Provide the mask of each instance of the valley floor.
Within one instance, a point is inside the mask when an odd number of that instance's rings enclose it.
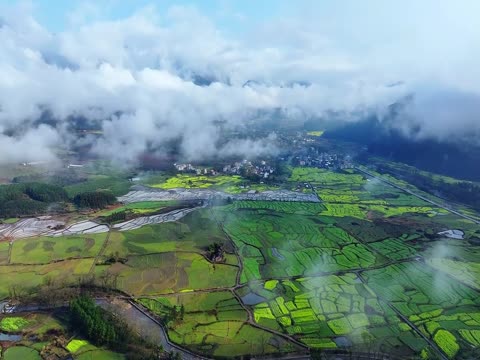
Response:
[[[294,168],[289,183],[307,185],[313,190],[308,193],[280,190],[235,195],[227,202],[217,204],[207,200],[220,194],[216,191],[197,189],[168,190],[140,188],[120,198],[126,204],[199,199],[206,200],[203,205],[152,216],[148,215],[111,226],[86,219],[54,231],[56,219],[29,219],[3,225],[0,231],[4,238],[0,243],[0,299],[46,286],[74,285],[88,277],[98,285],[117,289],[135,300],[138,307],[163,324],[170,342],[195,354],[210,357],[303,354],[315,351],[345,351],[389,354],[393,356],[429,359],[449,359],[474,353],[480,344],[480,232],[476,219],[463,216],[411,189],[385,181],[375,174],[352,169],[339,173],[313,168]],[[221,252],[212,256],[212,244],[217,244]],[[448,234],[461,232],[463,237],[451,238]]]

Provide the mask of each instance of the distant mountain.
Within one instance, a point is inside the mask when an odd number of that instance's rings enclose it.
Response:
[[[300,80],[296,80],[283,83],[272,83],[259,80],[255,80],[251,79],[245,82],[242,86],[243,87],[265,86],[269,87],[270,86],[274,86],[282,88],[291,88],[295,86],[308,87],[312,85],[312,83],[308,81]]]
[[[390,107],[388,116],[382,122],[375,116],[371,116],[362,121],[347,123],[342,126],[326,131],[323,136],[327,138],[336,139],[353,142],[365,145],[369,154],[383,157],[393,161],[402,162],[416,167],[420,169],[450,176],[461,179],[476,181],[480,181],[480,147],[464,143],[449,143],[431,139],[419,140],[407,137],[397,130],[389,126],[390,121],[395,121],[400,114],[405,102],[397,102]]]

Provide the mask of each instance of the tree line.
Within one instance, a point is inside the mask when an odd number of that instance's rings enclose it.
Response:
[[[65,211],[65,203],[72,202],[79,207],[97,209],[103,208],[116,202],[116,197],[109,191],[91,191],[78,194],[72,199],[69,198],[67,193],[63,187],[58,185],[45,183],[31,182],[33,183],[17,183],[0,186],[0,218],[4,218],[28,216],[36,216],[54,212],[56,213]]]
[[[57,208],[50,206],[50,204],[64,202],[68,200],[68,196],[65,190],[61,187],[52,184],[36,183],[23,183],[19,184],[13,184],[0,186],[0,216],[5,218],[12,217],[43,214],[48,210],[55,211]]]
[[[107,191],[92,191],[90,192],[86,192],[78,194],[74,197],[73,201],[78,207],[85,208],[100,209],[113,204],[116,202],[116,197],[111,192]]]
[[[165,352],[161,346],[151,344],[143,339],[138,335],[120,318],[96,305],[94,301],[90,296],[82,295],[70,301],[70,322],[72,327],[78,331],[96,346],[105,346],[117,352],[124,353],[128,360],[137,360],[180,359],[179,353],[173,353]]]
[[[398,169],[397,168],[393,169],[387,165],[380,165],[376,167],[379,172],[388,173],[399,177],[415,186],[422,191],[438,194],[448,200],[464,204],[470,206],[477,211],[480,210],[480,186],[474,183],[465,181],[453,182],[447,182],[442,179],[435,179],[430,176],[421,173],[408,170]]]

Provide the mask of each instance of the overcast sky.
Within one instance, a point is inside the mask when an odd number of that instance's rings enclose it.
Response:
[[[218,152],[271,152],[274,136],[256,144],[236,144],[218,150],[214,144],[218,136],[212,120],[225,120],[229,126],[238,126],[253,118],[259,110],[282,109],[282,115],[286,120],[299,121],[306,117],[321,117],[326,111],[333,110],[345,114],[345,121],[359,120],[353,114],[371,111],[382,113],[388,105],[407,94],[415,93],[415,101],[395,126],[409,134],[415,128],[415,136],[454,140],[478,141],[480,130],[480,26],[478,22],[480,2],[473,0],[404,0],[400,1],[366,0],[283,1],[279,0],[245,1],[212,0],[200,1],[142,1],[134,0],[78,1],[44,0],[25,2],[0,0],[0,162],[53,159],[55,147],[77,141],[61,123],[55,127],[35,125],[42,109],[48,109],[60,120],[74,114],[102,121],[104,136],[94,145],[94,150],[121,161],[132,161],[147,148],[160,148],[165,141],[182,136],[182,150],[186,158],[194,159]],[[209,86],[198,86],[191,81],[197,76],[216,80]],[[401,82],[399,86],[387,86]]]

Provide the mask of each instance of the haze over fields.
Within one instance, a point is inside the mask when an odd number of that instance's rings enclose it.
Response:
[[[0,0],[0,360],[102,359],[107,360],[286,359],[360,359],[461,360],[480,359],[480,36],[478,0],[156,0]]]
[[[442,141],[478,143],[480,127],[480,73],[478,69],[480,50],[478,20],[480,5],[477,1],[352,1],[326,1],[266,2],[260,7],[254,0],[240,3],[232,1],[187,2],[180,5],[164,2],[157,6],[146,2],[71,2],[67,6],[60,1],[20,2],[0,1],[0,162],[54,160],[56,149],[89,144],[92,152],[124,163],[133,162],[145,151],[156,152],[171,141],[177,141],[183,158],[194,160],[220,153],[242,155],[271,153],[276,147],[275,135],[264,139],[223,141],[217,124],[222,121],[226,130],[241,127],[248,121],[260,123],[266,119],[300,125],[306,119],[327,122],[333,112],[336,122],[358,121],[374,113],[381,120],[388,111],[388,106],[412,94],[411,100],[388,125],[415,139],[438,139]],[[101,134],[78,137],[74,130],[90,126]]]

